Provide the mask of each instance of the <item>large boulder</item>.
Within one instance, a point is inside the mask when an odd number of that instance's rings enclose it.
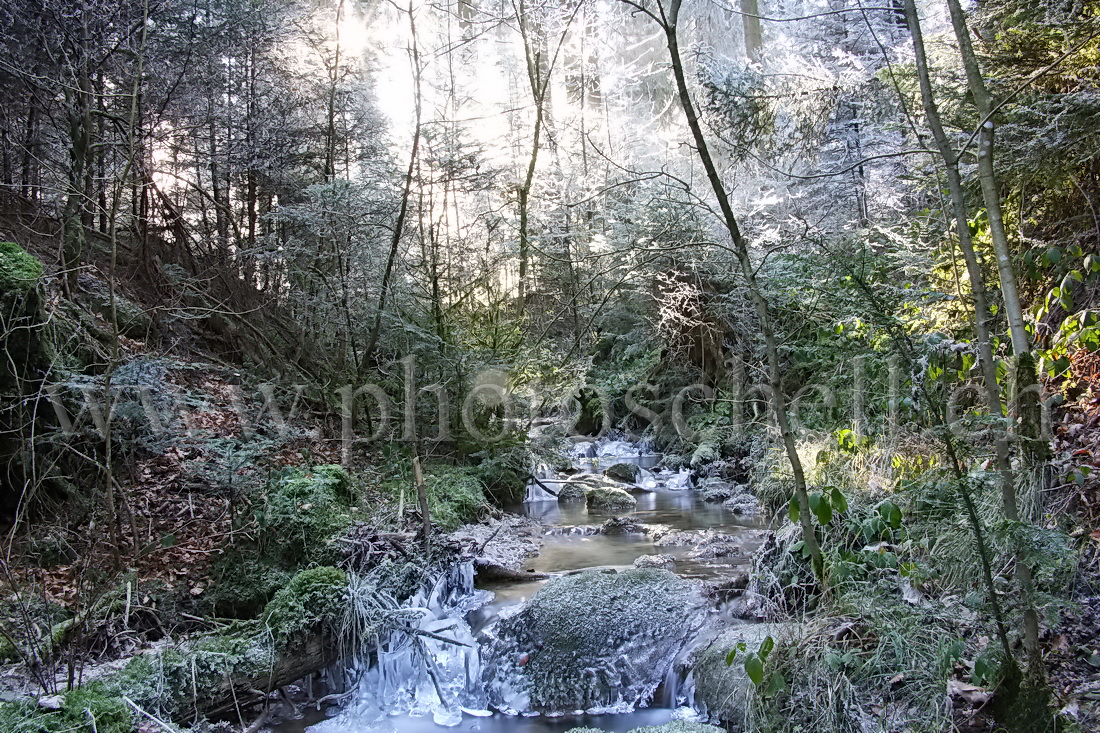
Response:
[[[674,659],[701,624],[705,602],[699,584],[659,569],[628,569],[619,572],[592,570],[551,580],[531,600],[500,621],[489,648],[484,672],[492,704],[500,709],[517,712],[568,712],[598,708],[626,709],[648,703]]]
[[[634,509],[637,503],[636,499],[626,491],[617,487],[601,486],[588,490],[586,495],[588,507],[599,510],[616,511]]]
[[[619,462],[611,465],[603,472],[607,477],[625,483],[634,483],[638,477],[639,469],[637,465],[631,463]]]

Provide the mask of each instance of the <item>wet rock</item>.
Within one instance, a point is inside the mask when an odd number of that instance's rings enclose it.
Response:
[[[646,532],[646,528],[641,524],[627,517],[612,517],[601,526],[601,533],[607,535],[630,534],[640,534]]]
[[[500,621],[488,651],[482,677],[489,683],[490,703],[505,711],[565,712],[607,706],[633,707],[648,702],[677,654],[703,621],[705,603],[700,584],[679,578],[668,571],[648,568],[617,572],[591,570],[550,580],[531,600]],[[522,668],[515,660],[525,653],[531,656]]]
[[[760,513],[760,506],[757,498],[746,490],[742,493],[737,494],[728,499],[723,502],[723,506],[735,514],[748,516],[752,515],[756,515]]]
[[[727,602],[743,595],[749,584],[749,577],[747,573],[738,573],[730,577],[712,581],[706,584],[704,593],[718,602]]]
[[[586,494],[587,503],[590,508],[616,511],[633,509],[637,504],[636,499],[623,489],[615,487],[597,487],[589,490]]]
[[[703,561],[711,561],[728,560],[742,556],[741,546],[737,539],[729,535],[714,535],[707,538],[689,553],[689,557]]]
[[[658,568],[670,570],[675,566],[675,558],[671,555],[663,554],[657,555],[643,555],[635,559],[633,565],[637,568]]]
[[[638,476],[639,468],[635,464],[627,463],[615,463],[607,468],[603,473],[611,479],[626,483],[634,483]]]
[[[671,546],[697,546],[707,540],[713,533],[707,530],[677,530],[665,527],[651,529],[650,533],[655,545],[660,547]]]

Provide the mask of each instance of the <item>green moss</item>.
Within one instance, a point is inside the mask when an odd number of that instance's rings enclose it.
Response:
[[[278,590],[284,587],[293,576],[293,572],[277,566],[266,560],[239,550],[226,552],[214,568],[210,587],[203,597],[205,607],[211,615],[235,618],[256,618]]]
[[[14,293],[25,293],[33,288],[43,273],[43,266],[38,260],[16,244],[11,242],[0,242],[0,294]]]
[[[263,621],[280,644],[289,645],[306,632],[321,629],[334,630],[343,615],[348,589],[347,577],[343,571],[333,567],[318,567],[300,572],[273,598],[264,611]]]
[[[648,726],[632,729],[629,733],[724,733],[723,729],[702,723],[690,721],[674,721],[660,726]]]
[[[24,733],[72,733],[76,731],[84,731],[100,733],[131,733],[134,723],[130,708],[112,688],[99,682],[94,682],[67,692],[62,696],[60,710],[48,710],[40,707],[33,701],[23,700],[0,704],[0,730]]]
[[[427,494],[429,515],[434,526],[445,531],[451,531],[466,523],[476,521],[480,510],[487,506],[487,500],[476,469],[439,464],[425,465],[425,486]],[[403,493],[406,508],[412,509],[417,506],[416,490],[408,478],[390,480],[386,485],[386,489],[393,498]]]
[[[585,488],[582,484],[574,482],[562,484],[558,497],[559,501],[579,501],[586,499],[586,492]]]
[[[311,562],[327,564],[336,561],[336,550],[333,546],[333,539],[344,531],[352,522],[349,503],[350,495],[350,481],[346,472],[340,466],[320,466],[308,471],[290,469],[269,488],[266,505],[259,517],[261,527],[258,542],[260,554],[284,568],[295,568]]]
[[[746,624],[726,631],[698,654],[694,669],[696,688],[696,701],[710,717],[724,721],[734,721],[741,717],[748,704],[751,691],[751,683],[746,674],[741,660],[745,652],[739,651],[732,665],[726,664],[727,656],[740,642],[744,642],[748,651],[755,652],[767,636],[777,637],[784,627],[773,624]]]
[[[522,501],[525,494],[530,468],[534,461],[532,454],[525,446],[511,446],[500,450],[483,452],[481,461],[473,470],[473,475],[481,481],[489,497],[498,505],[508,506]]]
[[[590,489],[586,492],[587,503],[592,508],[616,511],[632,509],[636,506],[636,499],[623,489],[601,486]]]

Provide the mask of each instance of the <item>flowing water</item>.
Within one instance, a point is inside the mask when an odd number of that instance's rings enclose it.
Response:
[[[482,656],[497,621],[533,596],[546,580],[477,584],[471,563],[454,566],[406,604],[421,635],[390,634],[373,653],[351,665],[356,684],[344,706],[313,713],[277,726],[278,733],[338,733],[477,731],[484,733],[541,733],[590,726],[616,732],[693,716],[690,684],[670,658],[667,674],[649,706],[635,710],[629,704],[595,714],[538,715],[523,708],[524,697],[509,686],[514,682],[485,674]],[[527,560],[526,569],[553,577],[590,568],[629,568],[641,555],[672,555],[675,574],[710,581],[747,568],[759,537],[760,521],[739,516],[719,504],[702,501],[691,488],[690,473],[654,470],[660,459],[643,444],[604,441],[578,445],[573,455],[574,473],[594,473],[614,463],[629,462],[640,467],[634,494],[638,505],[630,512],[591,511],[583,501],[559,502],[553,494],[574,477],[542,469],[528,491],[528,501],[510,511],[540,520],[548,526],[540,554]],[[718,530],[737,539],[741,552],[708,560],[692,556],[692,546],[660,546],[653,536],[691,530]],[[650,531],[603,534],[597,529],[612,516],[627,517]],[[520,700],[515,710],[491,701]],[[691,645],[679,651],[678,660],[689,653]]]

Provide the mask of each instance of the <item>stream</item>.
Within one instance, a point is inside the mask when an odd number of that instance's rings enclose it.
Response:
[[[656,690],[629,690],[583,712],[540,714],[530,709],[521,685],[491,661],[500,620],[515,614],[549,581],[542,579],[483,582],[476,580],[472,562],[455,566],[405,605],[416,610],[418,628],[435,636],[391,635],[352,671],[357,682],[346,703],[279,723],[277,733],[384,733],[438,733],[445,731],[536,733],[590,726],[617,732],[682,718],[694,719],[691,678],[676,663],[717,630],[739,622],[720,605],[709,610],[704,628],[695,630],[687,644],[662,661],[668,668]],[[528,488],[527,502],[508,511],[531,520],[543,535],[540,553],[527,559],[521,571],[558,578],[591,568],[624,570],[644,555],[683,578],[714,582],[747,572],[764,523],[755,515],[742,516],[719,502],[706,502],[693,487],[690,472],[658,470],[662,456],[649,453],[647,445],[605,440],[575,446],[572,457],[574,470],[558,473],[542,467]],[[584,500],[560,501],[553,495],[576,480],[604,481],[599,472],[616,463],[631,463],[639,468],[633,484],[627,484],[637,503],[632,510],[593,509]],[[707,545],[669,542],[686,536],[715,538],[738,544],[730,551],[700,551]],[[611,517],[627,518],[625,531],[601,529]]]

